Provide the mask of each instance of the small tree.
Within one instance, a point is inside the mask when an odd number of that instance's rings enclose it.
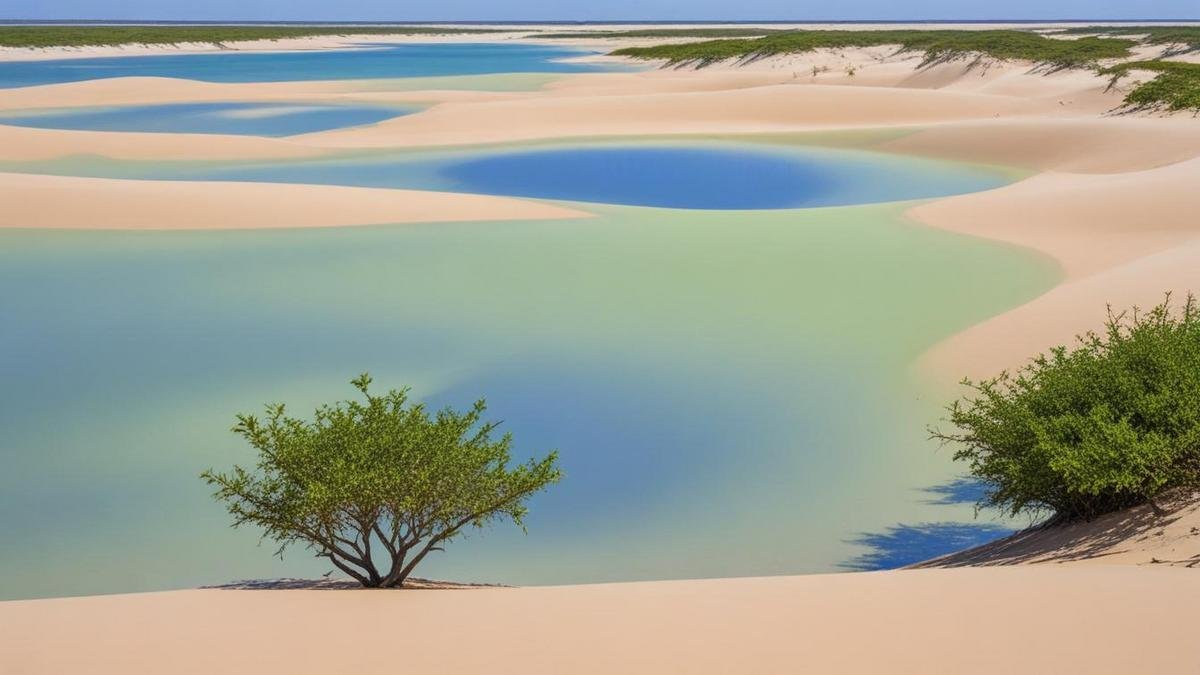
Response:
[[[379,397],[367,391],[372,379],[365,373],[352,381],[366,401],[346,401],[319,407],[312,422],[286,416],[284,404],[267,405],[265,421],[242,413],[233,429],[259,453],[256,471],[236,466],[229,472],[204,471],[201,477],[216,488],[214,497],[225,504],[237,527],[249,523],[263,528],[264,536],[279,543],[278,554],[300,541],[366,587],[400,587],[429,552],[439,551],[469,525],[480,528],[496,520],[509,519],[522,528],[527,498],[561,479],[556,453],[510,468],[511,434],[492,440],[498,422],[480,423],[487,406],[482,398],[465,414],[446,408],[431,415],[421,403],[409,404],[407,389],[392,390]]]
[[[1170,297],[1148,312],[1110,313],[1104,333],[1083,335],[1074,349],[1059,347],[1033,361],[1021,371],[981,382],[963,381],[973,392],[950,406],[948,420],[956,429],[950,433],[932,429],[933,437],[956,446],[954,458],[968,463],[971,474],[986,484],[988,492],[983,504],[998,507],[1012,514],[1050,512],[1060,519],[1087,519],[1111,511],[1148,502],[1158,511],[1154,498],[1165,490],[1200,482],[1200,308],[1190,295],[1179,309],[1172,307]]]

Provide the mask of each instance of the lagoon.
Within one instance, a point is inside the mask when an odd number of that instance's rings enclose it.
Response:
[[[1009,183],[1016,174],[1004,169],[862,151],[776,143],[755,144],[718,139],[618,140],[613,141],[441,150],[344,153],[327,157],[265,161],[174,162],[123,161],[79,156],[46,162],[0,163],[0,169],[58,174],[166,180],[209,180],[291,183],[432,190],[623,205],[700,210],[747,210],[828,207],[931,198],[991,189]]]
[[[9,111],[0,113],[0,124],[49,129],[169,133],[231,134],[279,137],[370,124],[418,111],[418,106],[391,106],[358,104],[300,103],[208,102],[153,105],[69,108],[34,111]]]
[[[6,430],[0,478],[0,536],[11,545],[0,558],[0,598],[162,589],[253,578],[322,574],[327,569],[300,549],[275,560],[254,531],[233,529],[196,474],[252,457],[229,431],[234,413],[285,400],[300,414],[328,399],[353,395],[348,379],[368,369],[381,387],[407,385],[431,404],[463,406],[483,394],[517,440],[516,458],[558,447],[567,478],[533,502],[528,536],[510,527],[468,537],[422,568],[423,576],[528,584],[831,571],[863,551],[854,538],[897,524],[970,518],[970,508],[933,505],[921,489],[952,478],[955,468],[925,440],[924,424],[936,419],[945,392],[932,391],[911,368],[915,358],[938,339],[1037,295],[1059,278],[1055,264],[1026,252],[908,224],[901,204],[731,212],[592,205],[596,218],[561,221],[467,223],[276,231],[168,232],[0,231],[0,364],[7,382],[0,392],[0,422]]]
[[[570,61],[593,52],[563,47],[520,44],[471,43],[406,43],[361,45],[357,48],[270,52],[239,51],[0,62],[0,88],[29,86],[119,77],[166,77],[225,83],[336,80],[357,80],[497,74],[502,73],[569,73],[636,69],[630,66]]]

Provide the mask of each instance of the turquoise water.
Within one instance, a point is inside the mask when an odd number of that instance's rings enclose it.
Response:
[[[924,436],[948,393],[933,390],[912,372],[914,359],[941,338],[1040,294],[1060,277],[1052,262],[1015,249],[918,226],[902,217],[908,204],[894,202],[996,187],[1014,176],[994,169],[857,152],[715,141],[625,142],[347,155],[282,163],[122,162],[88,156],[3,165],[2,170],[122,177],[300,182],[437,189],[569,200],[597,217],[554,221],[479,222],[259,231],[161,232],[0,230],[0,426],[6,434],[0,449],[0,599],[178,588],[245,578],[320,575],[329,568],[298,548],[279,561],[253,530],[234,530],[197,475],[206,468],[253,462],[252,453],[229,430],[235,414],[284,400],[298,413],[354,393],[347,380],[369,370],[381,387],[409,385],[430,404],[464,406],[483,394],[516,440],[516,458],[559,448],[566,479],[533,501],[528,535],[503,527],[459,541],[421,567],[422,576],[526,584],[815,572],[895,562],[927,553],[901,525],[970,519],[969,505],[933,503],[922,489],[948,483],[957,470]],[[578,52],[520,45],[406,45],[337,52],[207,54],[0,64],[0,87],[129,75],[159,75],[216,81],[424,77],[416,87],[489,73],[554,73],[595,68],[557,60]],[[541,80],[504,75],[471,86],[530,88]],[[146,111],[141,130],[171,122],[161,111]],[[932,529],[942,539],[962,541],[962,531]],[[260,133],[285,131],[279,119]]]
[[[254,52],[244,51],[121,57],[108,57],[0,62],[0,88],[26,86],[118,77],[169,77],[214,82],[256,82],[402,78],[517,73],[568,73],[628,69],[620,65],[568,62],[563,60],[590,54],[584,50],[540,45],[480,43],[453,43],[427,44],[364,45],[358,49],[285,52]]]
[[[39,163],[0,164],[0,169],[112,177],[270,182],[423,189],[655,207],[694,209],[779,209],[873,203],[944,196],[1000,187],[1012,179],[1011,172],[986,167],[857,151],[808,147],[691,140],[670,142],[621,142],[445,151],[356,154],[325,158],[262,162],[147,162],[78,158]]]
[[[418,106],[388,106],[355,104],[215,102],[128,106],[71,108],[37,111],[0,112],[0,124],[6,125],[53,129],[174,133],[230,134],[280,137],[374,123],[418,111]]]
[[[322,574],[326,568],[299,549],[279,561],[253,530],[235,531],[196,475],[206,467],[252,461],[251,453],[228,431],[235,413],[284,400],[303,412],[323,401],[353,395],[347,380],[368,369],[382,387],[408,384],[430,403],[463,406],[483,394],[517,440],[516,457],[559,448],[567,478],[532,504],[528,535],[504,527],[457,542],[421,570],[422,575],[525,584],[829,571],[862,552],[854,537],[902,522],[946,521],[948,507],[931,505],[919,490],[953,476],[949,460],[924,439],[943,397],[914,378],[912,360],[941,337],[1035,296],[1058,279],[1054,265],[1015,250],[906,223],[900,204],[823,209],[709,211],[597,206],[597,218],[556,221],[471,223],[280,231],[170,232],[0,231],[0,370],[0,422],[7,436],[0,452],[0,538],[9,543],[0,559],[0,597],[28,597],[183,587],[246,578]]]

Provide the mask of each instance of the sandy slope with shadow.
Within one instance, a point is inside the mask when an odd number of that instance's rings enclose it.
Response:
[[[913,565],[911,569],[1041,564],[1074,565],[1140,565],[1200,568],[1200,494],[1187,490],[1162,501],[1159,505],[1165,513],[1157,514],[1147,505],[1105,515],[1088,522],[1030,528],[987,544]]]

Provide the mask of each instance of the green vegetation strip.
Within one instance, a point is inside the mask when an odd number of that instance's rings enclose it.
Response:
[[[1144,42],[1157,45],[1178,45],[1182,47],[1174,53],[1182,53],[1194,51],[1200,51],[1200,26],[1124,26],[1118,27],[1096,26],[1068,28],[1063,33],[1075,34],[1135,36],[1143,38]]]
[[[1122,63],[1099,71],[1103,74],[1112,75],[1114,84],[1131,71],[1136,70],[1158,72],[1157,76],[1152,80],[1139,84],[1125,98],[1125,104],[1134,109],[1147,109],[1160,108],[1172,111],[1192,110],[1200,112],[1200,64],[1183,62],[1155,60]]]
[[[0,26],[0,46],[28,48],[102,46],[133,44],[219,43],[255,40],[273,40],[320,36],[363,35],[415,35],[493,33],[506,31],[498,29],[416,26],[225,26],[206,25],[202,26]]]
[[[733,58],[755,58],[782,54],[799,53],[825,48],[873,47],[895,45],[902,52],[922,52],[929,63],[980,53],[998,59],[1021,59],[1049,65],[1055,68],[1091,67],[1099,60],[1128,57],[1135,41],[1119,38],[1084,37],[1077,39],[1057,39],[1030,32],[1007,30],[958,31],[954,30],[906,30],[850,31],[833,30],[829,31],[794,31],[775,34],[755,39],[731,39],[618,49],[616,55],[647,59],[664,59],[671,63],[710,63]]]
[[[601,38],[727,38],[764,36],[783,32],[783,29],[731,28],[687,28],[683,29],[647,29],[620,31],[585,31],[550,33],[535,36],[537,37],[557,39]]]

